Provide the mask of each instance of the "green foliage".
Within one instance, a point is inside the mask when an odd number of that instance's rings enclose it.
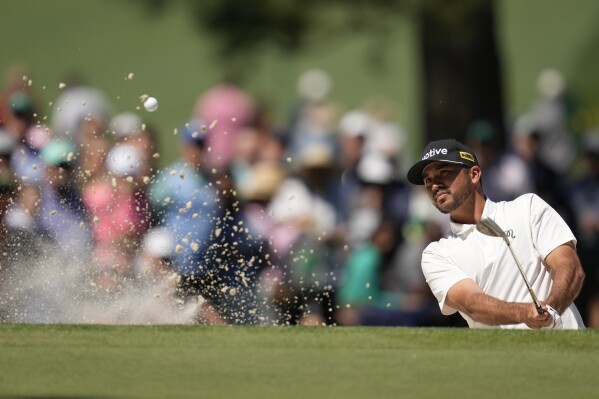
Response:
[[[327,38],[331,39],[331,35],[343,35],[348,32],[376,30],[381,19],[387,16],[399,13],[406,0],[220,0],[190,1],[188,3],[191,16],[199,30],[214,35],[219,43],[219,54],[223,59],[239,56],[247,56],[258,49],[269,46],[291,53],[303,50],[310,45],[309,37],[319,31],[327,32]],[[166,6],[166,0],[154,0],[144,5],[159,14]],[[332,19],[330,12],[334,15]]]

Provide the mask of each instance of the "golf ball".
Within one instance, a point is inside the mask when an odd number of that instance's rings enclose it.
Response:
[[[158,102],[156,98],[152,97],[149,97],[145,100],[144,105],[145,109],[149,112],[153,112],[157,110],[158,108]]]

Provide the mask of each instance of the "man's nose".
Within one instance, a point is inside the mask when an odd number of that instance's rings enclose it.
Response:
[[[432,191],[435,192],[439,191],[440,189],[444,188],[444,187],[441,181],[437,180],[433,180],[431,187]]]

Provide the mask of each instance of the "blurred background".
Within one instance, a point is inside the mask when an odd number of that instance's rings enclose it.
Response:
[[[89,230],[89,241],[79,246],[102,261],[88,285],[116,292],[119,281],[135,274],[128,265],[146,255],[167,262],[176,275],[178,316],[169,321],[187,320],[200,307],[204,322],[243,322],[431,325],[461,323],[457,320],[440,319],[417,272],[421,247],[444,232],[447,222],[436,217],[420,191],[404,184],[405,171],[428,140],[453,137],[473,145],[486,170],[485,187],[494,200],[510,199],[524,192],[536,192],[558,210],[576,233],[588,276],[585,290],[578,303],[588,324],[599,325],[598,275],[592,264],[599,236],[599,61],[598,3],[593,0],[420,0],[209,0],[203,1],[23,0],[3,4],[0,16],[1,127],[6,138],[3,149],[15,176],[5,178],[4,226],[48,238],[40,247],[60,242],[65,225],[43,221],[40,212],[58,213],[65,196],[44,202],[44,180],[70,170],[73,187],[69,198],[82,197],[71,222]],[[235,223],[254,221],[268,249],[257,243],[223,261],[220,232],[239,227],[223,222],[235,213]],[[211,276],[219,294],[194,280],[206,270],[189,271],[207,259],[217,259],[216,270],[234,259],[256,259],[264,261],[254,277],[248,268]],[[58,304],[32,316],[26,297],[20,305],[3,301],[4,314],[20,314],[16,321],[69,320]],[[128,226],[101,225],[118,207],[106,198],[129,191],[129,198],[122,200]],[[158,111],[146,112],[140,98],[146,94],[159,99]],[[158,240],[162,253],[143,254],[145,240]],[[171,177],[195,176],[197,185],[183,188]],[[204,297],[210,306],[186,307],[191,294]],[[15,243],[3,239],[14,255],[11,263],[22,262]],[[84,320],[133,321],[122,315],[97,319],[86,314]],[[33,302],[57,303],[38,291]],[[244,297],[239,291],[251,281],[256,290]],[[115,149],[119,143],[137,146],[140,151]],[[225,184],[242,205],[223,194]],[[300,282],[281,286],[293,274]],[[197,155],[187,153],[196,145],[201,147]],[[27,162],[14,160],[27,152]],[[245,213],[255,204],[261,211]],[[137,303],[148,301],[139,293]],[[293,197],[299,205],[288,206]]]
[[[595,50],[599,32],[594,23],[599,7],[594,0],[576,0],[569,5],[557,0],[448,1],[385,0],[369,1],[155,1],[76,1],[60,0],[50,3],[26,0],[4,4],[0,20],[2,36],[0,67],[5,79],[18,64],[24,68],[43,98],[43,113],[48,111],[48,103],[58,96],[58,84],[75,72],[88,83],[104,90],[118,110],[132,110],[139,105],[139,94],[150,93],[160,100],[160,112],[146,117],[165,137],[187,117],[199,95],[222,79],[234,77],[265,106],[266,111],[275,122],[285,124],[298,97],[296,86],[301,73],[310,68],[323,69],[332,79],[331,97],[345,110],[378,100],[387,102],[404,126],[409,138],[411,156],[417,155],[425,137],[444,132],[426,132],[434,105],[445,108],[436,113],[453,114],[462,106],[480,114],[471,116],[499,118],[499,110],[505,111],[503,117],[512,118],[529,110],[537,98],[536,81],[541,71],[552,67],[562,72],[581,109],[576,121],[579,130],[594,122],[588,119],[597,114],[599,79],[595,73],[599,58]],[[448,135],[464,134],[468,121],[450,128]],[[476,100],[468,100],[474,87],[480,89]],[[135,73],[135,80],[125,80],[129,73]],[[165,148],[165,155],[172,158],[174,153]]]

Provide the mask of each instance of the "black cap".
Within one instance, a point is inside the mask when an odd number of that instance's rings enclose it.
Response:
[[[454,139],[445,139],[430,142],[426,147],[422,155],[421,160],[412,166],[408,171],[407,178],[410,183],[417,185],[424,185],[422,174],[424,170],[429,164],[437,162],[442,162],[454,164],[459,164],[469,167],[471,167],[479,164],[472,149]]]

